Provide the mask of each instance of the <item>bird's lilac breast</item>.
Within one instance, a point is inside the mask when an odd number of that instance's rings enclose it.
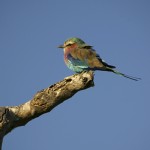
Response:
[[[64,56],[64,60],[66,64],[69,69],[73,70],[73,71],[78,73],[84,71],[84,70],[88,70],[89,67],[87,66],[86,62],[82,61],[78,59],[76,59],[71,56],[71,54],[66,55]]]

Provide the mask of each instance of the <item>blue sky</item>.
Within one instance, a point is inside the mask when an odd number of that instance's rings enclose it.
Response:
[[[28,123],[26,126],[17,128],[5,137],[3,145],[3,150],[8,150],[12,149],[19,150],[34,149],[39,150],[43,149],[64,150],[70,150],[84,149],[89,150],[93,149],[112,150],[150,150],[150,121],[149,117],[150,111],[150,71],[149,67],[150,61],[150,2],[147,0],[95,0],[79,1],[65,0],[61,1],[55,0],[28,0],[24,1],[10,0],[5,1],[1,0],[0,3],[0,75],[0,100],[0,106],[13,106],[21,104],[31,99],[37,91],[41,90],[65,78],[74,73],[66,67],[63,61],[63,51],[56,47],[61,44],[67,39],[71,37],[79,37],[89,44],[93,46],[104,60],[110,64],[117,66],[118,70],[124,73],[143,78],[138,82],[133,81],[108,72],[95,72],[95,87],[80,92],[70,99],[57,107],[50,112]]]

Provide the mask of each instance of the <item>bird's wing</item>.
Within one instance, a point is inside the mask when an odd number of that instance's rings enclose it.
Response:
[[[70,54],[74,60],[75,61],[82,65],[85,65],[91,68],[102,68],[106,65],[105,64],[98,54],[97,55],[96,51],[91,48],[79,48],[72,50],[70,53]]]

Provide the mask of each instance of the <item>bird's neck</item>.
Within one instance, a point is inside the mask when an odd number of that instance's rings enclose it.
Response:
[[[64,48],[64,58],[68,58],[67,57],[70,53],[72,51],[78,47],[77,44],[74,44],[68,47]]]

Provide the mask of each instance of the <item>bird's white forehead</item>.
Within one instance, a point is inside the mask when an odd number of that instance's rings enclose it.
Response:
[[[64,45],[73,44],[76,42],[69,40],[65,42]]]

